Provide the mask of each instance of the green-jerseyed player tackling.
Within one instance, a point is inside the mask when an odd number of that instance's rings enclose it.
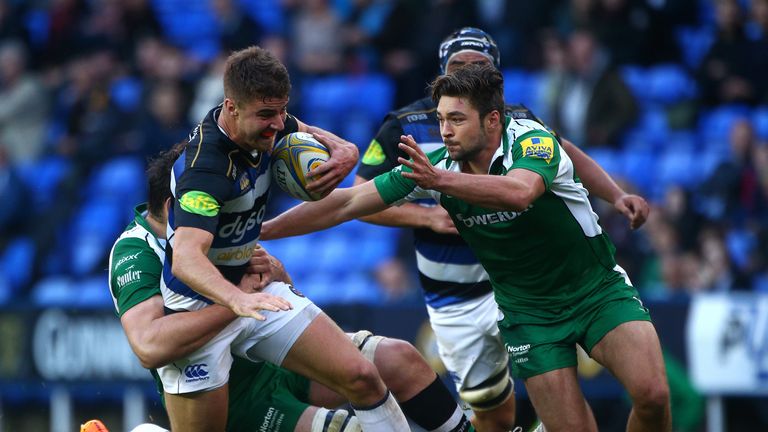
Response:
[[[508,351],[513,374],[524,381],[532,402],[547,431],[596,431],[576,378],[576,343],[615,375],[631,396],[634,405],[628,421],[627,431],[669,431],[671,422],[668,386],[659,342],[648,312],[623,270],[615,262],[613,245],[601,228],[567,154],[562,151],[556,139],[535,121],[504,118],[503,76],[490,66],[469,65],[451,74],[437,78],[431,87],[445,147],[425,155],[411,137],[403,136],[400,146],[412,159],[400,159],[401,166],[354,188],[336,190],[324,200],[302,204],[263,225],[263,240],[312,232],[410,200],[431,196],[449,212],[456,226],[488,272],[499,308],[499,326]]]

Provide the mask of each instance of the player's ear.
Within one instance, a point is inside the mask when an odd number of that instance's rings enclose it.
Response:
[[[485,122],[487,129],[493,129],[499,126],[501,120],[501,116],[498,110],[494,110],[486,115]]]
[[[165,221],[167,221],[169,212],[172,205],[172,197],[167,197],[164,203],[163,210],[163,214]]]
[[[229,114],[233,116],[238,116],[236,104],[233,100],[229,98],[225,98],[224,101],[224,108],[227,112]]]

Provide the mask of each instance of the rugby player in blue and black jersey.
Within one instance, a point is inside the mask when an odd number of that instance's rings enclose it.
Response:
[[[204,431],[223,430],[226,420],[227,394],[226,385],[233,352],[242,357],[268,361],[326,385],[350,401],[364,430],[374,432],[407,431],[408,426],[402,411],[387,389],[373,364],[365,358],[336,324],[292,286],[278,282],[269,284],[262,293],[245,293],[237,287],[258,240],[270,187],[269,153],[279,136],[296,131],[310,132],[331,151],[331,160],[314,171],[316,181],[309,187],[320,193],[328,193],[351,171],[358,157],[355,146],[329,133],[305,125],[286,112],[291,86],[287,70],[274,55],[258,47],[251,47],[232,54],[227,60],[224,76],[224,102],[211,110],[189,136],[187,148],[174,165],[171,183],[174,200],[167,226],[168,247],[161,285],[165,306],[170,313],[197,310],[214,302],[226,306],[242,317],[236,320],[202,348],[161,373],[172,429],[182,431]]]

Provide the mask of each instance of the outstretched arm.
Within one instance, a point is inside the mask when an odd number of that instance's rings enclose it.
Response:
[[[403,171],[402,176],[412,180],[423,189],[431,189],[460,199],[469,203],[487,208],[508,211],[523,211],[534,201],[545,192],[545,187],[542,177],[535,172],[523,169],[512,169],[506,176],[469,174],[445,170],[436,169],[425,154],[411,136],[401,136],[402,141],[400,147],[411,159],[399,158],[399,162],[413,171],[411,172]]]
[[[305,202],[264,223],[262,227],[260,239],[267,240],[300,235],[322,230],[356,218],[383,210],[388,207],[381,197],[373,182],[373,180],[351,188],[337,189],[321,200],[312,202]]]
[[[438,205],[431,207],[427,207],[413,203],[405,203],[399,206],[390,207],[380,212],[358,218],[362,221],[383,226],[417,228],[425,228],[441,234],[458,234],[453,222],[445,209]],[[368,180],[356,175],[355,181],[355,185],[363,184]]]
[[[617,210],[626,216],[632,229],[636,229],[643,225],[649,215],[649,207],[645,199],[640,196],[626,193],[596,162],[571,142],[561,137],[560,141],[563,148],[572,160],[577,174],[590,192],[607,202],[611,203]]]

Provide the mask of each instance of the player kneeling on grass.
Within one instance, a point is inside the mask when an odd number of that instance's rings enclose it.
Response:
[[[164,257],[164,230],[170,191],[167,181],[172,164],[180,150],[178,146],[151,162],[148,170],[149,190],[149,204],[137,206],[135,218],[115,243],[110,258],[110,288],[117,311],[131,346],[145,368],[159,368],[188,355],[205,344],[236,318],[234,313],[222,306],[213,305],[197,311],[165,315],[160,290],[160,274]],[[336,432],[361,430],[357,419],[345,410],[333,410],[346,402],[340,395],[320,384],[269,363],[255,363],[236,357],[229,378],[228,431],[321,431]],[[382,378],[406,414],[417,424],[427,430],[456,431],[470,431],[472,427],[446,388],[413,346],[404,341],[381,337],[362,331],[349,336],[366,358],[375,364]],[[261,288],[276,280],[291,283],[281,263],[261,248],[256,248],[250,262],[249,271],[239,285],[244,289]],[[120,284],[120,277],[127,271],[141,272],[131,284]]]

